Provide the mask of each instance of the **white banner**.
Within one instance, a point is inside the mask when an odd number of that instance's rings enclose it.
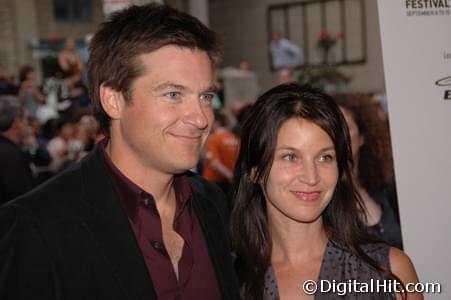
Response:
[[[442,292],[438,294],[426,294],[425,299],[451,299],[451,0],[378,0],[378,4],[390,123],[392,136],[397,187],[403,237],[405,250],[413,261],[422,282],[441,282]]]

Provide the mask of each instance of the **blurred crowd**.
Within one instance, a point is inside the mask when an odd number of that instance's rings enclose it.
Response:
[[[79,160],[91,150],[100,137],[97,122],[91,113],[90,103],[86,86],[86,59],[76,47],[75,39],[69,37],[65,41],[63,49],[56,56],[58,68],[54,75],[44,80],[44,84],[39,84],[35,69],[30,65],[22,66],[16,76],[10,74],[0,65],[0,188],[0,204],[10,200],[28,191]]]

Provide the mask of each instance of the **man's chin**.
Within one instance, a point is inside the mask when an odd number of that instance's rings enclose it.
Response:
[[[188,171],[194,171],[197,165],[197,161],[196,163],[180,165],[175,167],[173,171],[174,174],[180,174],[184,173]]]

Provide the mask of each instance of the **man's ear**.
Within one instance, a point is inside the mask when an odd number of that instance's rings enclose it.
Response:
[[[110,118],[114,120],[116,119],[120,119],[124,105],[125,105],[125,100],[121,92],[117,91],[111,87],[101,83],[100,90],[100,101],[103,108]]]

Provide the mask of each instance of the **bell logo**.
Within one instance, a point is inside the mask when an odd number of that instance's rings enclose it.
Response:
[[[451,85],[451,76],[446,76],[448,77],[445,77],[436,81],[435,84],[438,86],[445,86],[450,87]],[[451,100],[451,90],[449,89],[444,91],[444,100]]]

